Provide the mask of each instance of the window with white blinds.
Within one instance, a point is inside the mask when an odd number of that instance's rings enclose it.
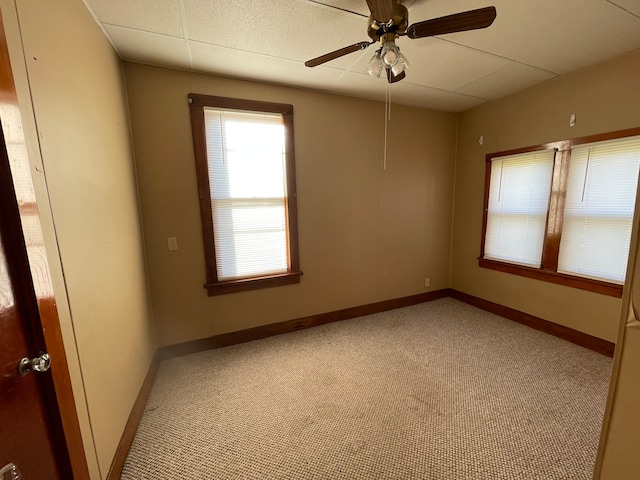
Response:
[[[286,189],[285,134],[282,114],[250,113],[237,111],[208,108],[204,110],[207,152],[217,273],[219,281],[288,272],[287,246],[287,226],[285,206]]]
[[[541,260],[553,167],[554,154],[552,150],[525,153],[494,158],[491,162],[490,183],[484,252],[485,258],[538,267],[541,265]]]
[[[301,274],[299,263],[293,125],[293,105],[204,95],[192,93],[188,95],[192,130],[197,183],[198,187],[207,280],[204,286],[210,296],[299,283]]]
[[[636,137],[631,139],[610,141],[576,146],[572,149],[564,214],[562,236],[559,253],[558,268],[560,272],[607,280],[622,284],[625,276],[632,226],[640,161],[640,138]]]
[[[640,167],[640,128],[627,130],[556,142],[531,148],[488,154],[486,158],[483,240],[479,266],[618,297],[622,296],[630,245]]]

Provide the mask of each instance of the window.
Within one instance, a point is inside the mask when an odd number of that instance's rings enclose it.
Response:
[[[485,258],[508,261],[529,266],[539,267],[544,239],[553,164],[553,151],[544,151],[498,157],[492,161],[487,222],[487,233],[484,253]]]
[[[640,164],[640,128],[553,143],[541,146],[487,155],[483,227],[480,266],[620,297],[626,271]]]
[[[298,283],[300,275],[297,240],[297,219],[293,138],[293,109],[291,105],[191,94],[189,98],[205,254],[207,281],[205,285],[209,295],[214,295]]]

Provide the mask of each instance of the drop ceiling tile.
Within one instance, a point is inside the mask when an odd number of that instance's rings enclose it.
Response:
[[[609,2],[620,7],[621,8],[637,16],[640,16],[640,2],[637,0],[609,0]]]
[[[105,26],[107,33],[117,48],[121,56],[125,60],[148,64],[166,66],[174,68],[189,69],[190,65],[185,41],[178,38],[114,26]]]
[[[446,35],[441,38],[462,45],[469,45],[478,49],[558,73],[570,71],[576,68],[640,46],[640,19],[603,0],[537,0],[534,7],[530,3],[510,0],[491,0],[498,12],[496,20],[489,28]],[[432,13],[440,14],[446,11],[464,10],[484,6],[474,1],[450,0],[433,0],[429,2]]]
[[[189,38],[195,41],[294,60],[304,61],[355,43],[368,40],[366,33],[367,23],[366,18],[310,2],[283,0],[275,0],[267,2],[263,0],[238,0],[233,2],[233,8],[229,8],[229,3],[221,0],[183,0],[184,4]],[[333,66],[339,65],[338,60],[332,62]],[[350,65],[353,60],[347,60],[346,66]]]
[[[385,101],[386,89],[386,82],[382,79],[363,74],[350,72],[344,72],[331,86],[331,90],[341,94],[351,96],[379,101]]]
[[[385,79],[373,77],[362,73],[347,72],[340,77],[332,86],[332,90],[347,95],[381,101],[385,101],[388,83]],[[404,80],[403,81],[390,85],[389,89],[392,103],[417,106],[433,101],[447,93],[440,90],[413,84]]]
[[[370,12],[367,6],[366,0],[299,0],[297,1],[319,3],[326,5],[326,6],[349,11],[369,18]],[[415,3],[420,3],[428,0],[399,0],[401,4],[405,4],[409,9]]]
[[[456,90],[456,92],[477,97],[494,100],[503,97],[550,79],[556,77],[555,74],[526,65],[513,62],[509,62],[506,66],[470,83],[461,88]]]
[[[287,84],[307,88],[326,90],[342,74],[341,70],[321,66],[313,68],[308,68],[301,62],[247,52],[195,42],[190,42],[190,48],[192,56],[194,70],[212,73],[223,76],[270,82],[280,84]]]
[[[462,45],[468,45],[481,50],[516,59],[523,55],[528,55],[559,30],[563,30],[563,26],[571,15],[571,8],[564,8],[563,4],[574,4],[585,0],[537,0],[535,6],[528,2],[508,0],[494,0],[487,2],[480,0],[431,0],[427,2],[417,2],[410,11],[410,23],[484,7],[490,4],[496,6],[497,16],[493,24],[488,28],[444,35],[437,37]],[[564,14],[564,18],[555,13],[559,10]]]
[[[421,106],[438,110],[454,112],[460,112],[474,107],[486,102],[485,99],[460,94],[451,92],[448,92],[443,95],[432,100]]]
[[[183,32],[179,4],[179,0],[84,0],[90,7],[103,24],[115,25],[175,36],[182,36]]]
[[[602,20],[591,25],[587,32],[579,32],[564,38],[548,51],[541,50],[524,58],[525,63],[563,74],[607,59],[618,54],[640,47],[640,20],[628,14],[628,16],[611,21],[603,17]]]
[[[490,1],[484,0],[415,0],[408,8],[410,24],[457,13],[474,9],[481,8],[491,5],[498,5],[502,0],[494,0]]]
[[[411,83],[404,80],[390,86],[390,90],[391,102],[394,103],[418,107],[424,104],[430,103],[434,103],[439,99],[445,96],[448,92]]]
[[[365,0],[315,0],[311,2],[311,0],[298,0],[298,1],[315,3],[319,2],[325,5],[329,8],[333,7],[339,9],[345,10],[359,15],[368,17],[370,14]]]
[[[193,50],[197,70],[229,76],[305,87],[379,100],[384,100],[385,84],[362,74],[377,45],[311,69],[303,67],[303,61],[367,39],[366,33],[368,9],[364,0],[239,0],[232,2],[217,0],[82,0],[94,12],[125,59],[177,68],[191,69],[189,54]],[[640,47],[640,0],[536,0],[535,5],[521,0],[408,0],[410,23],[494,4],[499,14],[490,28],[416,40],[401,38],[398,43],[411,64],[404,81],[394,86],[398,102],[455,111],[474,106],[487,99],[498,98],[552,77]]]

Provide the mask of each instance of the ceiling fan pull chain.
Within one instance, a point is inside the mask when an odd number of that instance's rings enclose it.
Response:
[[[384,143],[383,166],[383,170],[386,171],[387,163],[387,144],[388,124],[388,120],[390,117],[390,87],[388,83],[386,87],[385,102],[384,125],[385,132],[384,130]]]
[[[387,118],[388,116],[390,121],[391,119],[391,84],[387,83],[387,90],[389,97],[389,107],[387,110]]]

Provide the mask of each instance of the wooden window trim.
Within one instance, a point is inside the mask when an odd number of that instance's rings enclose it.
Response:
[[[479,266],[485,268],[526,277],[575,288],[620,298],[622,297],[623,286],[616,284],[599,280],[565,274],[552,271],[503,262],[489,259],[479,258]]]
[[[301,274],[299,260],[297,208],[293,122],[293,106],[286,104],[195,94],[188,94],[190,112],[202,230],[206,272],[206,282],[204,286],[209,296],[225,294],[299,283]],[[287,222],[287,240],[289,259],[288,271],[282,274],[252,277],[223,281],[218,280],[215,253],[214,235],[206,143],[204,112],[205,107],[241,110],[282,114],[285,130],[287,195],[285,199],[285,207]]]
[[[517,149],[487,154],[486,160],[483,211],[481,249],[478,261],[480,267],[517,275],[589,291],[620,298],[622,297],[623,286],[615,283],[557,272],[559,251],[562,234],[562,227],[567,189],[567,184],[572,146],[640,135],[640,128],[632,128],[618,131],[566,140]],[[551,188],[542,256],[540,269],[497,260],[484,258],[491,170],[491,163],[494,158],[549,149],[555,149]]]

